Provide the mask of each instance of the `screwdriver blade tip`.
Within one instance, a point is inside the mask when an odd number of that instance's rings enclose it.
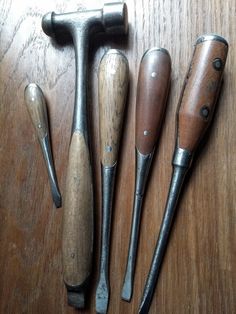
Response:
[[[132,287],[131,282],[129,282],[125,281],[122,289],[122,293],[121,296],[124,301],[130,302],[132,297]]]
[[[53,195],[53,200],[56,207],[56,208],[60,208],[62,205],[62,199],[60,193],[59,195],[57,194],[58,195]]]
[[[96,313],[101,314],[105,314],[107,313],[109,297],[108,289],[106,285],[102,283],[103,284],[99,284],[96,291]]]

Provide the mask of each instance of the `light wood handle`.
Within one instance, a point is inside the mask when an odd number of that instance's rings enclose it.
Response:
[[[33,83],[30,84],[25,87],[25,102],[30,116],[38,137],[40,141],[42,139],[48,134],[48,121],[46,104],[44,96],[42,91],[38,85]]]
[[[228,48],[228,44],[223,38],[216,35],[207,35],[199,38],[196,44],[193,56],[182,93],[182,97],[180,101],[178,117],[177,116],[178,125],[177,146],[183,149],[187,149],[190,153],[194,151],[210,123],[214,111],[216,100],[220,90],[223,71],[227,56]]]
[[[129,79],[129,73],[128,62],[125,56],[117,50],[112,49],[107,52],[102,59],[99,68],[99,80],[98,78],[99,90],[100,122],[100,129],[101,161],[104,166],[111,166],[115,164],[117,160],[118,150],[122,126],[125,105]]]
[[[136,109],[136,147],[139,151],[141,153],[145,155],[152,152],[159,136],[161,124],[166,106],[167,97],[169,89],[171,73],[171,59],[167,50],[160,48],[154,48],[147,51],[142,58],[140,65],[137,90]]]
[[[93,247],[93,199],[92,178],[90,162],[89,151],[83,134],[77,131],[72,135],[69,153],[69,159],[67,171],[66,186],[63,221],[63,231],[62,248],[63,264],[64,280],[67,285],[71,287],[76,287],[83,286],[89,277],[91,270]]]

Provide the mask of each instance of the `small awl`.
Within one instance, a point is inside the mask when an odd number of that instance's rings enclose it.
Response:
[[[24,95],[25,97],[25,101],[28,111],[37,134],[38,139],[41,146],[47,169],[51,190],[54,203],[57,208],[61,207],[61,195],[58,186],[55,169],[53,161],[51,147],[50,142],[50,138],[48,122],[47,109],[45,99],[42,91],[38,85],[32,83],[26,86]]]
[[[96,292],[96,312],[102,314],[107,313],[109,298],[109,258],[110,232],[112,209],[112,203],[116,170],[117,164],[119,144],[121,135],[129,78],[129,71],[128,62],[125,56],[117,50],[111,49],[102,58],[99,68],[98,86],[100,114],[100,147],[101,155],[102,177],[102,235],[100,259],[100,264],[99,279]]]
[[[203,35],[197,39],[194,52],[184,84],[180,99],[177,115],[177,131],[176,146],[173,158],[173,173],[163,219],[151,266],[144,290],[139,312],[143,314],[147,314],[149,310],[166,248],[179,195],[187,172],[192,162],[193,156],[211,121],[220,90],[221,86],[223,72],[227,56],[228,49],[228,45],[225,39],[217,35]]]
[[[142,204],[149,171],[155,149],[156,143],[160,136],[161,126],[165,110],[170,83],[171,71],[171,59],[167,50],[163,48],[153,48],[146,51],[141,61],[140,66],[137,90],[136,109],[136,184],[134,198],[132,223],[129,248],[125,277],[122,292],[122,300],[130,301],[132,296],[134,276],[139,234],[139,230],[142,208]]]

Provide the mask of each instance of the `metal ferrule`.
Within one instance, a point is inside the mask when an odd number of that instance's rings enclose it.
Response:
[[[53,199],[54,202],[56,207],[61,207],[61,196],[58,185],[55,170],[52,155],[50,143],[48,133],[44,138],[40,140],[40,143],[45,161],[48,174],[49,180],[50,185]]]
[[[192,160],[192,154],[187,150],[176,147],[173,160],[173,170],[171,182],[164,215],[161,226],[158,239],[154,253],[152,262],[148,277],[146,282],[142,299],[139,311],[139,313],[146,314],[148,312],[154,292],[162,263],[166,249],[174,215],[178,200],[185,177],[186,174],[191,164]]]
[[[122,292],[122,298],[128,301],[131,299],[132,295],[134,275],[136,260],[138,243],[142,206],[143,197],[148,176],[151,164],[154,151],[147,155],[141,154],[136,148],[136,185],[135,189],[133,210],[132,223],[130,239],[126,270]]]
[[[228,43],[227,42],[223,37],[216,34],[207,34],[203,35],[199,37],[198,38],[196,42],[196,46],[197,45],[205,41],[217,41],[221,42],[227,46],[228,46]]]
[[[141,196],[143,196],[147,180],[147,179],[153,156],[154,150],[153,150],[150,154],[146,155],[141,154],[136,148],[136,179],[135,194]]]
[[[111,226],[112,206],[116,169],[116,164],[110,167],[102,166],[102,239],[101,243],[100,264],[100,275],[98,284],[96,292],[96,311],[99,313],[105,313],[108,305],[109,288],[108,284],[109,280],[108,281],[109,275],[109,260],[110,234]]]
[[[177,147],[176,148],[173,157],[172,164],[173,166],[177,166],[181,167],[188,168],[191,166],[192,160],[192,156],[193,156],[188,150]]]

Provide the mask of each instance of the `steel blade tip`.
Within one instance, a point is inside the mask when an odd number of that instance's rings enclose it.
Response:
[[[132,297],[132,283],[130,277],[129,279],[126,277],[123,285],[122,292],[121,296],[124,301],[130,302],[130,301]]]
[[[109,294],[107,286],[105,283],[100,283],[97,288],[96,293],[96,313],[101,314],[105,314],[107,313],[109,297]]]

